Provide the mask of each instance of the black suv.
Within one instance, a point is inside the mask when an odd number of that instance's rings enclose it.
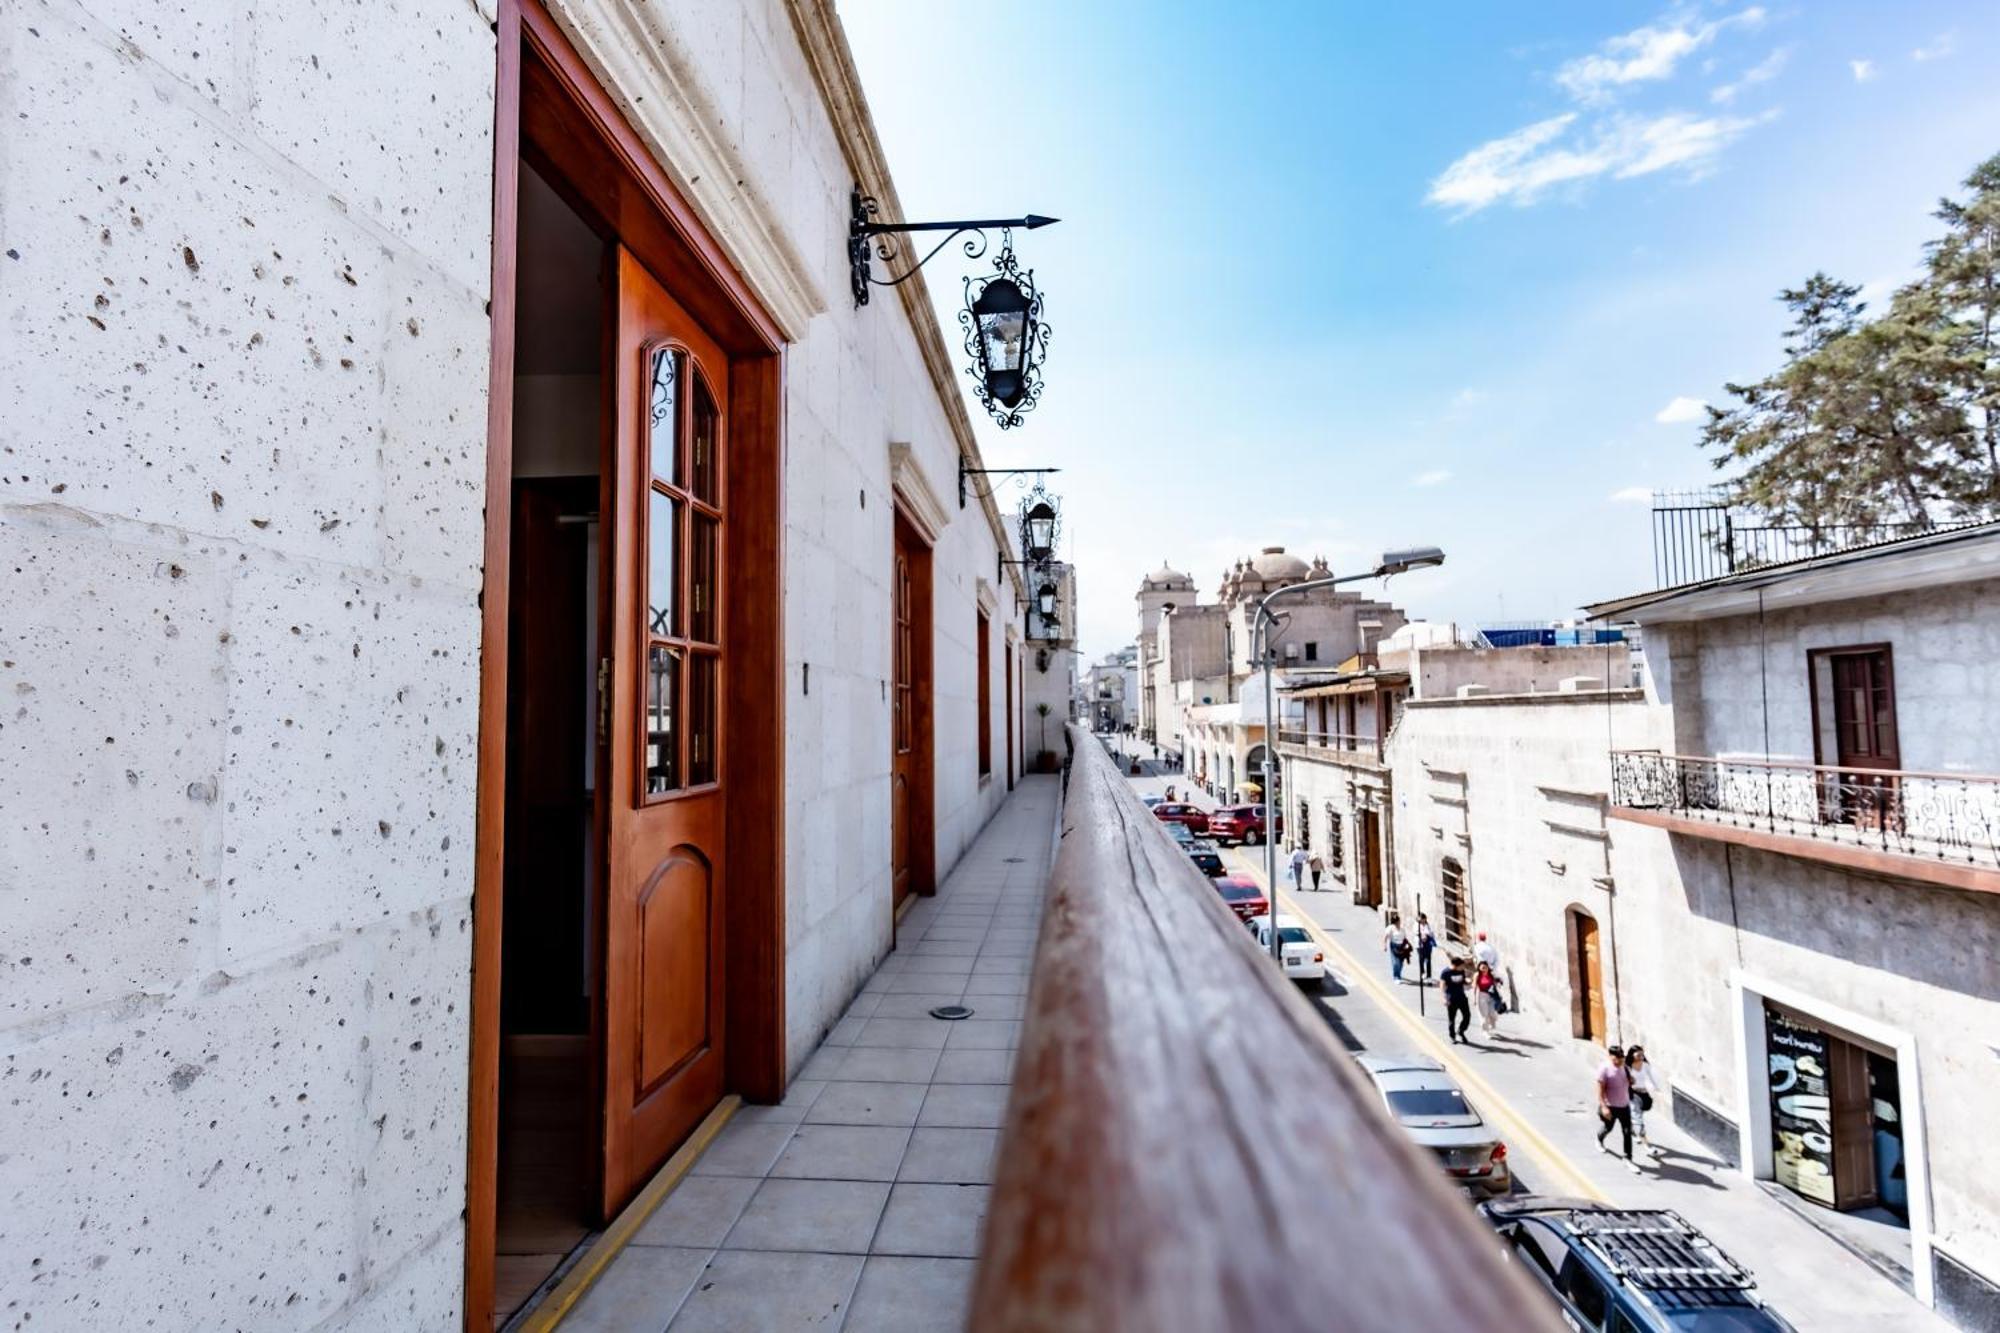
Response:
[[[1789,1333],[1794,1328],[1755,1296],[1752,1276],[1676,1213],[1668,1210],[1620,1209],[1586,1201],[1520,1196],[1483,1204],[1479,1210],[1508,1243],[1508,1252],[1550,1292],[1570,1328],[1602,1333]]]

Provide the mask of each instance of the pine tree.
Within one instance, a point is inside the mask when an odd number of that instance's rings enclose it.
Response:
[[[1731,472],[1724,489],[1730,501],[1819,534],[1833,526],[1952,522],[2000,516],[2000,154],[1977,167],[1966,180],[1967,201],[1942,200],[1935,215],[1948,231],[1927,247],[1924,277],[1899,292],[1879,318],[1866,319],[1858,288],[1820,273],[1779,296],[1794,317],[1783,343],[1786,363],[1755,384],[1726,386],[1735,404],[1711,409],[1700,442],[1718,469]]]
[[[1942,199],[1934,215],[1948,226],[1947,234],[1928,245],[1925,286],[1954,363],[1938,371],[1950,379],[1976,439],[1982,471],[1967,473],[1962,500],[1972,510],[1988,513],[2000,512],[2000,154],[1975,167],[1963,183],[1972,196],[1967,202]]]

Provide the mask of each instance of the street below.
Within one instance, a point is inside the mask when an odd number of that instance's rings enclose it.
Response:
[[[1952,1326],[1921,1304],[1869,1259],[1808,1220],[1778,1192],[1753,1181],[1669,1123],[1662,1104],[1647,1123],[1654,1152],[1634,1168],[1598,1146],[1593,1074],[1604,1052],[1558,1028],[1543,997],[1514,997],[1517,1008],[1488,1036],[1475,1016],[1468,1046],[1448,1043],[1441,991],[1413,984],[1417,968],[1413,958],[1401,984],[1391,979],[1380,911],[1353,903],[1347,884],[1329,875],[1320,891],[1293,892],[1287,867],[1290,849],[1280,842],[1277,910],[1303,919],[1326,953],[1330,974],[1318,987],[1301,990],[1348,1051],[1427,1056],[1440,1060],[1506,1141],[1516,1192],[1594,1200],[1622,1207],[1673,1209],[1756,1275],[1760,1292],[1800,1330],[1947,1330]],[[1172,785],[1176,799],[1211,810],[1219,804],[1180,774],[1142,758],[1140,775],[1128,779],[1140,795],[1162,795]],[[1269,890],[1262,845],[1222,849],[1226,871]],[[1672,1052],[1650,1053],[1663,1070],[1671,1068]]]

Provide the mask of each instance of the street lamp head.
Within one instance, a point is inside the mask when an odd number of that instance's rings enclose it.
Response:
[[[976,326],[976,348],[984,383],[992,398],[1011,410],[1020,404],[1027,388],[1026,370],[1034,331],[1030,301],[1019,285],[1006,276],[991,280],[970,307]]]
[[[1441,549],[1434,546],[1422,546],[1389,551],[1385,552],[1375,573],[1380,576],[1404,573],[1415,569],[1439,566],[1444,562],[1445,556]]]
[[[1056,610],[1057,596],[1057,590],[1053,584],[1043,584],[1038,590],[1038,607],[1044,619],[1053,619]]]
[[[1045,499],[1037,502],[1026,510],[1023,519],[1026,541],[1024,555],[1031,561],[1045,561],[1053,552],[1056,521],[1056,514],[1052,505]]]

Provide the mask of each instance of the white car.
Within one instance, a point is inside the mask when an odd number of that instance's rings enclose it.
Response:
[[[1295,981],[1313,983],[1321,981],[1327,972],[1323,950],[1298,918],[1289,914],[1278,914],[1277,922],[1285,976]],[[1271,916],[1261,914],[1246,923],[1261,949],[1268,954],[1271,949]]]
[[[1475,1195],[1499,1196],[1511,1193],[1512,1179],[1505,1146],[1492,1125],[1484,1120],[1440,1062],[1427,1056],[1360,1054],[1356,1059],[1382,1096],[1386,1110],[1418,1144],[1434,1152],[1450,1178]]]

